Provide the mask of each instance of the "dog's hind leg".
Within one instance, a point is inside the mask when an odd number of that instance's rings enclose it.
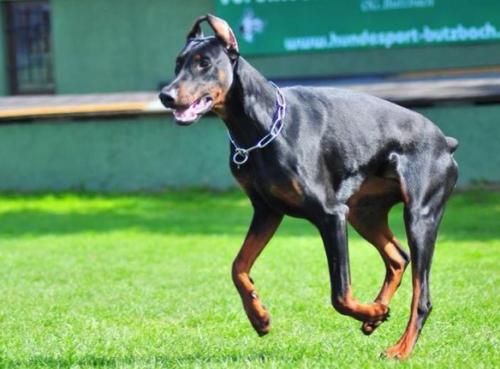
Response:
[[[383,285],[375,301],[388,306],[393,296],[400,284],[404,272],[409,262],[410,257],[405,251],[401,249],[399,242],[394,236],[388,226],[388,213],[393,204],[398,201],[393,201],[390,196],[371,197],[358,202],[358,205],[350,208],[348,220],[360,235],[377,248],[384,262],[386,269],[386,273]],[[362,329],[363,333],[370,335],[383,321],[372,322],[363,322]]]
[[[404,213],[404,218],[411,256],[413,293],[410,317],[405,331],[397,343],[385,352],[388,357],[403,359],[409,356],[432,309],[429,286],[429,276],[438,228],[443,214],[445,204],[455,184],[457,177],[457,166],[451,157],[445,154],[440,157],[425,161],[420,158],[411,160],[412,167],[400,166],[403,187],[406,192],[406,197]]]
[[[234,261],[232,268],[232,275],[233,281],[241,297],[244,308],[251,323],[254,328],[260,336],[267,334],[270,328],[270,316],[257,295],[253,282],[249,276],[250,270],[256,259],[267,244],[271,238],[281,222],[283,215],[274,212],[266,206],[260,203],[254,203],[254,213],[252,221],[246,237],[240,251]]]

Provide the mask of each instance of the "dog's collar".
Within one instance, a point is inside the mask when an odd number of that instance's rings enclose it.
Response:
[[[270,131],[260,140],[254,145],[246,149],[238,146],[228,130],[228,135],[229,139],[235,150],[235,152],[232,158],[233,163],[239,167],[247,162],[251,151],[263,148],[270,144],[280,133],[283,127],[283,120],[286,114],[286,100],[280,88],[272,82],[270,82],[276,89],[276,109],[273,118],[273,122]]]

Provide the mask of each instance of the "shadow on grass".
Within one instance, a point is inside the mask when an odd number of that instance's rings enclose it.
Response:
[[[86,232],[101,233],[125,230],[178,235],[206,235],[211,234],[244,236],[252,214],[251,207],[243,195],[233,192],[224,194],[200,192],[183,192],[155,196],[140,195],[120,196],[64,195],[55,198],[51,196],[51,202],[47,205],[45,196],[4,196],[0,198],[10,202],[9,208],[0,211],[0,237],[40,236],[53,234],[60,235]],[[440,238],[456,240],[481,240],[500,239],[500,193],[474,191],[455,195],[449,202],[440,231]],[[306,221],[285,222],[279,231],[280,235],[296,236],[303,235],[316,235],[316,230]],[[391,213],[391,223],[396,234],[403,234],[402,207],[398,206]],[[93,205],[104,201],[106,206]]]

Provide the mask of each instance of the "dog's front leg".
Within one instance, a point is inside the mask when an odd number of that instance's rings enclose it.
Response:
[[[387,306],[379,302],[367,304],[361,304],[352,296],[349,257],[348,252],[347,237],[346,218],[347,206],[339,205],[337,210],[324,215],[320,221],[316,224],[321,234],[323,240],[328,262],[331,285],[331,294],[332,304],[337,311],[344,315],[347,315],[364,322],[371,322],[382,321],[387,318],[389,310]]]
[[[232,272],[232,277],[235,285],[241,297],[244,308],[251,323],[254,328],[260,336],[267,334],[270,328],[270,316],[262,304],[255,290],[253,282],[249,276],[250,269],[258,256],[271,238],[281,222],[283,215],[274,212],[265,205],[254,205],[254,215],[248,232],[241,249],[233,263]]]

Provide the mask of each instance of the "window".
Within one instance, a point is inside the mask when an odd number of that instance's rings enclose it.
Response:
[[[38,94],[54,92],[54,82],[52,70],[52,53],[50,31],[50,5],[48,1],[27,1],[17,0],[4,3],[4,12],[6,28],[7,60],[10,94]]]

